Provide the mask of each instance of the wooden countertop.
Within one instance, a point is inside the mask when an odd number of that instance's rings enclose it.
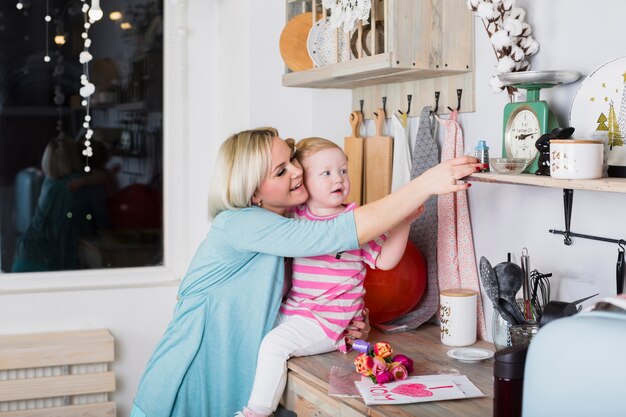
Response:
[[[457,374],[465,375],[484,393],[486,397],[458,400],[452,400],[393,406],[366,406],[360,398],[331,397],[333,400],[341,402],[364,415],[378,417],[435,416],[439,417],[452,416],[478,417],[491,416],[493,408],[493,358],[477,363],[464,363],[448,357],[447,351],[454,348],[441,344],[439,327],[432,324],[426,324],[413,331],[391,334],[384,334],[373,329],[370,335],[368,341],[385,341],[391,344],[395,352],[405,354],[415,360],[415,370],[411,375]],[[295,374],[322,393],[327,393],[329,374],[332,367],[337,366],[348,369],[354,369],[353,362],[358,353],[353,351],[347,354],[336,352],[319,355],[289,359],[288,366],[291,374]],[[494,350],[494,346],[490,343],[480,341],[472,346]]]

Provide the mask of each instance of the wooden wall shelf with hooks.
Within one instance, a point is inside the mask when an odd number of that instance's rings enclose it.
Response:
[[[447,113],[447,107],[457,108],[457,90],[462,89],[461,111],[474,111],[474,19],[464,0],[373,0],[370,21],[360,25],[352,35],[343,33],[339,28],[332,37],[334,52],[329,63],[298,71],[291,71],[287,68],[283,78],[283,86],[293,87],[353,89],[353,109],[359,108],[360,99],[364,101],[363,111],[366,118],[372,118],[371,112],[381,107],[382,97],[387,97],[387,113],[400,109],[406,109],[408,94],[413,96],[411,116],[417,116],[425,104],[435,106],[434,97],[436,91],[440,92],[439,109]],[[287,21],[303,13],[309,13],[314,28],[327,17],[327,11],[322,9],[321,0],[286,0]],[[368,56],[365,52],[367,47],[378,53]],[[308,45],[319,48],[310,38]],[[328,58],[328,47],[321,52]],[[369,28],[369,36],[366,28],[372,22],[377,22]],[[311,10],[316,10],[316,17],[312,16]],[[370,34],[377,31],[379,35],[375,37]],[[359,37],[368,41],[359,43]]]

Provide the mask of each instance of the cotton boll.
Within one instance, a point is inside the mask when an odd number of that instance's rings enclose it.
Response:
[[[467,0],[467,5],[470,10],[476,10],[481,0]]]
[[[523,49],[518,46],[514,45],[513,45],[511,50],[510,57],[516,62],[521,62],[525,57],[525,53]]]
[[[500,13],[497,10],[492,3],[483,2],[479,4],[477,9],[477,13],[481,18],[492,21],[500,17]]]
[[[522,22],[522,31],[520,35],[521,36],[528,36],[532,34],[532,28],[528,23]]]
[[[518,44],[524,51],[526,55],[533,55],[537,53],[539,49],[539,45],[537,41],[531,36],[527,36],[529,37],[525,37],[521,38]]]
[[[515,3],[515,0],[502,0],[502,5],[505,10],[510,10],[514,7]]]
[[[511,9],[510,16],[510,17],[523,21],[526,15],[526,14],[525,10],[519,7],[514,7]]]
[[[525,50],[526,55],[533,55],[537,53],[539,49],[539,45],[537,41],[533,40],[530,46],[527,48]]]
[[[515,70],[520,72],[523,71],[527,71],[531,69],[531,65],[528,61],[524,60],[515,65]]]
[[[510,17],[508,17],[504,19],[503,26],[504,29],[509,35],[514,36],[519,36],[522,32],[523,22],[514,18]]]
[[[507,55],[500,58],[497,65],[496,69],[498,74],[508,73],[512,71],[516,67],[516,63],[511,57]]]
[[[492,88],[494,92],[501,92],[504,88],[502,81],[495,75],[490,79],[489,84]]]
[[[500,50],[511,45],[512,45],[512,39],[505,30],[499,30],[494,33],[491,37],[491,41],[496,50]]]

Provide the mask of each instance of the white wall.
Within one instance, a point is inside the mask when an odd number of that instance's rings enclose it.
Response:
[[[168,215],[177,221],[169,236],[180,243],[178,264],[186,265],[209,226],[206,216],[206,194],[212,163],[220,143],[232,132],[256,126],[269,125],[278,127],[284,137],[323,136],[338,140],[349,134],[350,92],[341,90],[286,89],[280,86],[284,68],[277,45],[284,22],[284,1],[222,0],[185,2],[165,1],[168,7],[187,7],[186,20],[179,21],[179,35],[187,38],[188,48],[175,57],[178,70],[187,74],[190,103],[184,126],[168,126],[187,163],[166,166],[166,171],[184,179],[177,185],[184,189],[182,200]],[[522,246],[529,249],[532,268],[555,273],[553,291],[558,299],[569,300],[599,291],[603,296],[613,293],[616,245],[575,239],[572,247],[563,246],[561,237],[548,234],[548,228],[562,228],[562,192],[556,189],[475,184],[470,191],[470,199],[476,254],[486,256],[494,263],[504,260],[509,250],[518,261]],[[176,283],[122,288],[16,294],[0,293],[0,332],[4,334],[72,329],[107,327],[116,337],[116,362],[118,415],[127,416],[132,398],[148,357],[168,322],[175,302]],[[527,11],[527,19],[533,26],[542,50],[531,61],[536,70],[573,69],[587,74],[597,66],[624,54],[622,21],[626,7],[621,0],[602,0],[603,13],[599,13],[583,0],[517,0]],[[488,140],[493,156],[500,151],[503,107],[507,97],[491,93],[487,83],[496,61],[484,30],[476,24],[476,113],[460,115],[469,151],[478,139]],[[626,197],[621,195],[575,191],[572,221],[573,231],[618,238],[626,236],[626,222],[618,220]],[[556,88],[543,93],[564,122],[578,84]],[[414,133],[418,120],[412,118],[411,125]],[[174,268],[176,276],[180,277],[182,267]],[[93,279],[86,273],[84,280]]]

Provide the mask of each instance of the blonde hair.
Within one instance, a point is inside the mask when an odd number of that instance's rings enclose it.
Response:
[[[77,144],[71,139],[66,137],[52,139],[47,145],[43,154],[41,164],[42,170],[47,177],[58,179],[65,177],[79,171],[81,167],[79,155],[79,150]]]
[[[211,218],[223,211],[242,208],[250,206],[253,195],[271,168],[271,146],[273,138],[279,136],[276,128],[266,127],[256,129],[243,131],[230,136],[221,146],[217,158],[209,191],[209,214]]]
[[[343,149],[335,143],[327,139],[318,137],[311,137],[300,140],[295,146],[296,157],[302,165],[303,160],[312,155],[324,149],[339,149],[343,154]]]

